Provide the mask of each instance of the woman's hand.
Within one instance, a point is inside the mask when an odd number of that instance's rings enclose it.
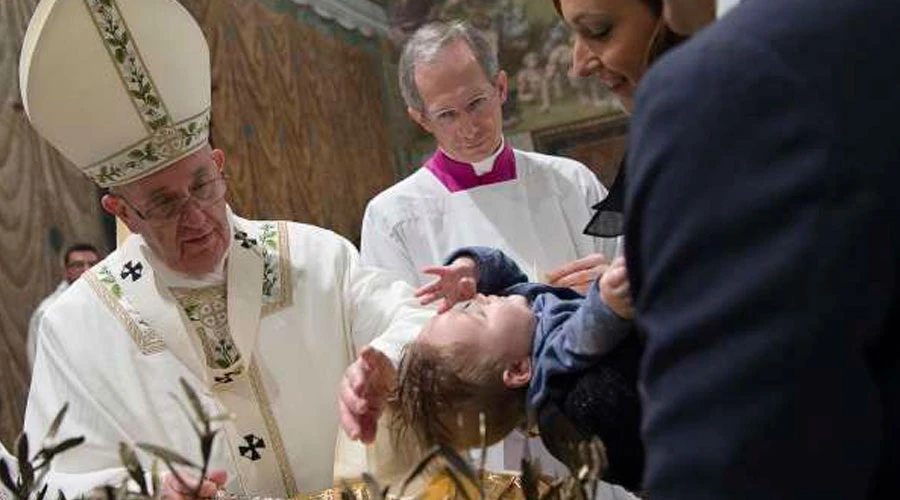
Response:
[[[615,259],[608,269],[601,276],[599,285],[601,298],[612,311],[624,319],[633,319],[634,315],[634,310],[624,257],[620,257]]]
[[[467,257],[460,257],[448,266],[431,267],[423,269],[423,273],[436,276],[437,280],[416,290],[415,295],[422,305],[428,305],[438,300],[443,299],[438,312],[443,313],[452,308],[456,303],[472,299],[475,295],[477,288],[477,265],[474,259]]]
[[[607,269],[610,265],[609,261],[602,254],[596,253],[571,262],[560,267],[546,275],[546,284],[556,287],[565,288],[570,288],[583,295],[586,295],[588,290],[593,284]]]

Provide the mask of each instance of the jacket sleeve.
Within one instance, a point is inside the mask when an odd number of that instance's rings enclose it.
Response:
[[[485,247],[473,246],[459,249],[452,253],[445,261],[444,265],[449,265],[459,257],[471,257],[476,263],[478,274],[477,292],[485,294],[499,294],[506,288],[516,284],[528,282],[528,279],[515,262],[499,249]]]
[[[894,287],[894,256],[897,250],[884,235],[891,233],[887,217],[878,218],[877,197],[852,178],[855,167],[836,161],[831,145],[837,144],[829,103],[819,101],[817,93],[778,57],[751,42],[715,39],[706,32],[661,60],[642,83],[632,120],[626,206],[626,249],[639,328],[648,338],[641,373],[644,407],[642,431],[647,450],[646,489],[653,500],[796,498],[862,498],[877,461],[881,422],[877,390],[863,360],[869,333],[879,331]]]
[[[555,378],[579,373],[594,365],[604,356],[610,352],[629,334],[632,322],[616,315],[601,299],[597,282],[595,282],[584,299],[559,300],[545,293],[537,299],[534,306],[538,322],[535,337],[535,353],[532,379],[529,385],[529,405],[532,410],[538,409],[549,398]]]

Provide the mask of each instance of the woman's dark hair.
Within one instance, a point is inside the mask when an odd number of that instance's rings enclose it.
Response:
[[[687,38],[674,32],[663,22],[650,42],[650,46],[647,55],[647,64],[648,66],[664,53],[686,39]],[[642,2],[648,7],[653,15],[658,18],[662,16],[663,8],[663,0],[632,0]],[[553,0],[554,6],[559,16],[562,18],[560,0]]]
[[[663,8],[663,0],[639,0],[646,4],[656,16],[661,16]],[[560,17],[562,17],[561,11],[560,0],[553,0],[553,3]]]

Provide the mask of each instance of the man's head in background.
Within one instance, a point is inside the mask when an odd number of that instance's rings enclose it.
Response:
[[[64,261],[66,280],[69,284],[73,283],[86,271],[98,263],[101,259],[101,254],[93,245],[85,243],[78,243],[69,247],[64,254]]]

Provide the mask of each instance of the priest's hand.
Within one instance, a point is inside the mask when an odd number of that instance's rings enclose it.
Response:
[[[605,272],[610,265],[608,259],[601,254],[597,253],[571,262],[560,267],[552,271],[546,275],[546,284],[557,287],[564,288],[570,288],[585,296],[594,282]]]
[[[339,400],[339,414],[342,427],[351,439],[369,443],[374,442],[378,420],[384,408],[385,403],[395,381],[396,371],[390,359],[386,355],[368,345],[360,352],[357,360],[346,370],[341,384]]]
[[[625,319],[633,319],[634,315],[634,310],[629,282],[624,257],[616,258],[600,279],[599,285],[601,298],[608,307],[619,316]]]
[[[197,489],[197,478],[185,473],[178,473],[185,483],[180,482],[173,473],[165,473],[162,479],[163,487],[163,498],[170,500],[196,500],[194,495]],[[212,470],[208,475],[201,485],[198,495],[199,499],[208,499],[215,498],[217,492],[223,488],[228,478],[228,473],[224,470]]]
[[[415,295],[422,305],[427,305],[436,301],[442,299],[438,312],[443,313],[449,310],[458,302],[472,299],[476,295],[477,283],[477,265],[474,259],[467,257],[460,257],[448,266],[431,267],[423,269],[423,273],[436,276],[437,280],[416,290]]]

